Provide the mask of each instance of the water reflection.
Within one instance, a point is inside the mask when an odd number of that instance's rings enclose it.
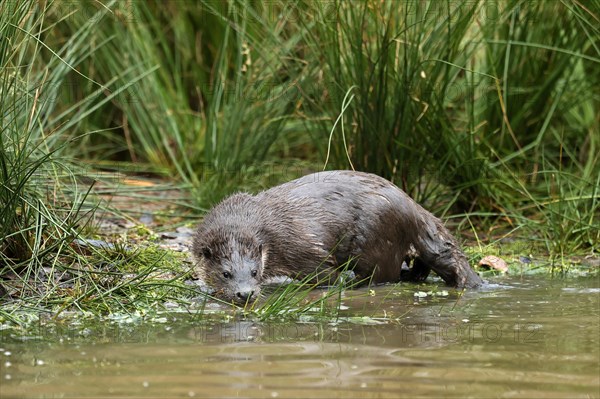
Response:
[[[374,304],[371,297],[348,298],[344,303],[351,308],[336,321],[295,323],[262,323],[244,320],[230,323],[204,323],[193,317],[171,315],[159,323],[66,326],[52,325],[30,338],[3,336],[0,346],[0,397],[73,397],[147,396],[170,397],[285,397],[396,398],[402,396],[444,396],[583,397],[598,396],[600,387],[599,347],[600,309],[597,280],[562,281],[537,279],[531,281],[507,280],[499,287],[469,294],[461,298],[453,297],[425,300],[383,294],[386,287],[377,288],[386,301]],[[390,316],[382,323],[382,314]]]

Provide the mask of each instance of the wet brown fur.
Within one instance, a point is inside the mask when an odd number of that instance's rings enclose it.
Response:
[[[483,282],[470,267],[465,256],[454,238],[438,219],[415,202],[392,183],[376,175],[351,171],[330,171],[308,175],[254,195],[242,193],[229,196],[209,212],[197,230],[193,246],[200,276],[226,298],[235,300],[236,290],[245,289],[257,294],[263,281],[268,278],[282,276],[300,279],[312,274],[319,269],[329,274],[351,258],[355,259],[354,273],[358,279],[372,277],[373,283],[396,282],[400,280],[402,263],[410,253],[417,253],[412,272],[406,277],[411,280],[424,280],[432,269],[449,285],[459,287],[475,287]],[[224,264],[241,278],[236,282],[223,276]],[[257,272],[257,279],[248,277],[249,267]]]

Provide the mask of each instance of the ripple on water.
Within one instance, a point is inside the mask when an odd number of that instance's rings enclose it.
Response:
[[[105,332],[101,340],[93,341],[99,329],[91,328],[90,334],[61,342],[46,334],[41,341],[2,341],[0,372],[2,397],[96,397],[127,396],[188,397],[369,398],[432,397],[506,397],[598,397],[600,388],[598,287],[595,281],[547,281],[540,278],[531,284],[507,279],[501,288],[470,292],[463,297],[433,298],[415,302],[410,291],[408,298],[386,295],[386,303],[379,305],[371,298],[361,304],[349,301],[353,310],[358,304],[361,312],[388,312],[398,318],[379,325],[360,325],[349,323],[264,324],[246,321],[213,326],[191,324],[178,315],[178,323],[168,322],[170,329],[140,325],[138,336],[121,335],[116,330],[113,339]]]

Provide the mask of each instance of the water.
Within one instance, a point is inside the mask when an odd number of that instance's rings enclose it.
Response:
[[[600,285],[598,279],[548,280],[537,277],[528,280],[508,279],[485,290],[470,292],[461,298],[454,295],[417,298],[413,293],[424,287],[402,286],[401,290],[384,287],[377,288],[374,296],[355,296],[366,292],[353,292],[343,303],[350,308],[344,313],[351,318],[328,322],[278,323],[259,323],[247,321],[208,323],[180,314],[166,316],[151,323],[110,323],[88,326],[83,323],[49,324],[32,336],[19,336],[5,332],[0,343],[0,397],[54,397],[74,398],[97,397],[191,397],[298,398],[501,397],[585,398],[600,397]]]

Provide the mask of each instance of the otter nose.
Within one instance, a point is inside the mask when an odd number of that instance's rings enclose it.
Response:
[[[242,301],[244,302],[248,302],[249,299],[254,295],[254,291],[250,290],[251,291],[238,292],[236,293],[236,297]]]

